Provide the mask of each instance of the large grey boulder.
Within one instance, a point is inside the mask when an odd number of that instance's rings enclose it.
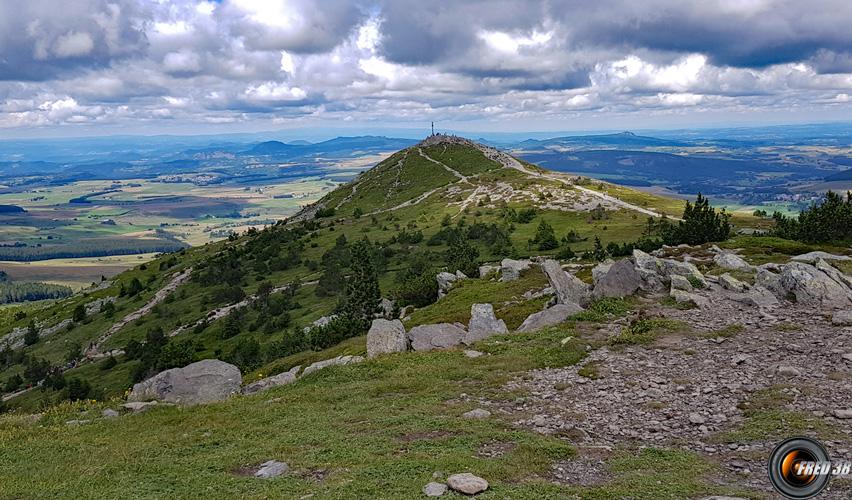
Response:
[[[784,299],[786,295],[786,291],[781,281],[781,275],[772,271],[767,267],[759,267],[755,276],[755,286],[758,286],[768,290],[774,294],[778,299]],[[780,274],[781,270],[780,265],[777,269]]]
[[[295,366],[288,371],[269,377],[257,381],[246,385],[242,390],[242,393],[246,395],[264,391],[277,386],[287,385],[296,381],[298,377],[298,374],[301,369],[301,366]]]
[[[466,333],[464,330],[452,324],[446,323],[438,324],[420,325],[413,328],[408,332],[408,336],[412,349],[416,351],[429,351],[435,349],[441,349],[456,346],[460,344]]]
[[[545,273],[557,297],[557,303],[564,304],[573,304],[584,305],[588,303],[590,299],[590,295],[589,286],[574,276],[563,270],[558,262],[551,259],[547,259],[541,265],[542,269]]]
[[[495,335],[509,333],[504,321],[500,319],[496,318],[492,304],[473,304],[471,308],[471,319],[468,326],[468,330],[462,341],[464,344],[469,345],[475,342]]]
[[[659,259],[659,263],[661,270],[661,274],[669,278],[674,275],[678,275],[687,278],[691,277],[701,283],[703,287],[707,286],[705,278],[695,265],[689,262],[678,261],[673,259]]]
[[[521,272],[530,268],[531,263],[530,260],[516,260],[507,258],[502,260],[500,268],[501,274],[500,281],[513,281],[519,279]]]
[[[842,326],[848,326],[852,325],[852,310],[846,310],[844,311],[839,311],[833,314],[831,321],[833,325]]]
[[[393,320],[375,319],[372,323],[367,335],[367,357],[371,358],[381,354],[388,353],[403,352],[407,350],[408,346],[408,342],[404,326],[401,321],[397,319]]]
[[[836,268],[824,260],[820,259],[815,262],[815,267],[826,274],[832,279],[838,283],[852,289],[852,277],[844,274]]]
[[[569,317],[584,310],[578,304],[557,304],[547,309],[529,315],[516,331],[523,333],[536,331],[543,328],[561,323],[568,319]]]
[[[670,284],[672,289],[680,290],[688,292],[693,292],[694,288],[687,278],[679,275],[672,275],[670,278]]]
[[[713,261],[716,265],[727,270],[750,272],[754,269],[754,267],[736,254],[728,252],[724,252],[715,254]]]
[[[462,473],[460,474],[454,474],[448,477],[447,484],[451,489],[468,495],[474,495],[488,489],[489,483],[482,478],[469,473]]]
[[[481,265],[478,270],[480,278],[484,278],[493,272],[496,272],[500,270],[500,266],[492,265]]]
[[[702,309],[708,308],[710,304],[708,299],[700,295],[676,289],[671,289],[670,295],[678,304],[686,303],[690,303],[695,305]]]
[[[359,363],[365,360],[364,356],[347,355],[316,362],[308,366],[301,375],[306,376],[312,373],[325,368],[335,366],[342,366]]]
[[[852,258],[848,256],[831,254],[823,251],[815,251],[791,257],[792,261],[802,262],[811,264],[815,264],[819,260],[834,260],[845,261],[852,260]]]
[[[644,252],[638,249],[633,249],[633,260],[637,271],[642,281],[640,289],[646,292],[654,293],[663,292],[667,289],[660,272],[659,259]]]
[[[837,282],[824,272],[811,265],[799,262],[792,262],[783,266],[780,278],[781,285],[786,292],[795,296],[797,303],[811,306],[838,309],[852,307],[852,291],[849,287]]]
[[[610,265],[606,273],[597,279],[592,294],[595,297],[623,297],[631,295],[641,288],[642,284],[642,279],[633,262],[628,259],[623,259]]]
[[[143,401],[156,400],[185,405],[190,405],[206,403],[223,400],[235,393],[239,393],[242,380],[239,368],[231,364],[216,359],[207,359],[186,366],[182,368],[175,368],[164,371],[142,382],[135,384],[127,401]]]
[[[732,295],[731,298],[736,301],[751,306],[765,308],[770,308],[779,305],[779,300],[775,294],[762,286],[754,285],[749,288],[747,292]]]

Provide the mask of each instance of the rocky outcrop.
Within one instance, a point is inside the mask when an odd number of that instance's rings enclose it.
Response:
[[[345,355],[321,361],[316,362],[308,366],[304,371],[302,375],[303,377],[309,375],[309,374],[325,368],[335,366],[342,366],[364,362],[365,358],[361,356],[351,355]]]
[[[614,263],[613,259],[606,259],[606,260],[598,264],[592,268],[592,275],[593,283],[596,285],[601,278],[607,274]]]
[[[747,272],[753,271],[754,267],[736,254],[729,252],[716,253],[713,260],[716,265],[722,269]]]
[[[709,307],[709,302],[707,298],[700,295],[672,288],[669,295],[678,303],[680,304],[684,303],[693,304],[703,309]]]
[[[679,290],[687,292],[693,292],[694,288],[687,278],[679,275],[672,275],[670,278],[670,284],[672,289]]]
[[[832,254],[822,251],[814,251],[792,257],[791,258],[792,261],[802,262],[811,264],[815,264],[819,260],[830,260],[845,261],[852,260],[852,257]]]
[[[602,297],[623,297],[631,295],[641,288],[642,284],[642,279],[633,262],[628,259],[623,259],[608,266],[605,273],[599,276],[595,283],[592,295],[597,298]],[[592,269],[599,269],[602,264]],[[603,272],[602,268],[598,272]]]
[[[496,318],[492,304],[473,304],[471,308],[471,317],[467,331],[462,341],[464,344],[469,345],[475,342],[495,335],[509,333],[504,321]]]
[[[466,333],[464,330],[455,325],[447,323],[439,323],[441,324],[420,325],[413,328],[408,332],[408,338],[413,350],[418,351],[429,351],[435,349],[441,349],[456,346],[460,344]]]
[[[844,311],[839,311],[832,315],[831,321],[833,325],[842,326],[848,326],[852,325],[852,310],[846,310]]]
[[[262,379],[247,385],[242,389],[242,393],[246,395],[264,391],[277,386],[287,385],[296,381],[298,377],[298,374],[301,369],[301,366],[295,366],[291,370],[273,376]]]
[[[548,309],[529,315],[516,331],[523,333],[536,331],[543,328],[561,323],[568,319],[571,316],[583,310],[578,304],[556,304]]]
[[[478,270],[480,279],[484,278],[490,274],[494,272],[498,272],[500,270],[500,266],[492,265],[481,265]]]
[[[386,298],[381,298],[379,305],[379,311],[376,317],[387,319],[392,319],[394,316],[395,303],[391,300]]]
[[[748,292],[737,294],[732,294],[731,299],[746,305],[762,308],[770,308],[779,305],[779,301],[775,294],[761,286],[756,285],[749,287]]]
[[[371,358],[381,354],[388,353],[403,352],[408,349],[408,342],[404,326],[400,320],[396,320],[374,319],[367,335],[367,357]]]
[[[507,258],[501,261],[500,271],[501,273],[500,281],[511,281],[519,279],[521,272],[530,268],[531,264],[531,260],[516,260]]]
[[[223,400],[235,393],[239,393],[242,380],[239,368],[231,364],[216,359],[207,359],[183,367],[166,370],[142,382],[135,384],[131,393],[128,398],[129,401],[144,401],[155,400],[185,405],[200,404]]]
[[[560,265],[556,260],[548,259],[541,264],[542,269],[546,275],[557,297],[557,303],[562,304],[573,304],[584,305],[588,303],[590,299],[590,293],[588,285],[562,269]]]
[[[793,296],[798,303],[818,307],[837,309],[852,307],[852,288],[833,279],[830,275],[811,265],[799,262],[792,262],[782,267],[780,278],[780,284],[784,291]]]

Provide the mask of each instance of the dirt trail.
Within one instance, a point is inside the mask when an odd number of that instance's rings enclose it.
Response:
[[[157,305],[173,292],[191,276],[192,268],[188,268],[177,275],[168,283],[156,292],[149,302],[137,310],[129,314],[114,324],[89,347],[86,351],[86,357],[94,357],[98,355],[102,346],[109,338],[120,330],[127,324],[138,319],[147,314]]]

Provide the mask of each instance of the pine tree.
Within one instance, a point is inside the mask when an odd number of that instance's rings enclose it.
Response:
[[[555,249],[559,246],[553,227],[543,219],[542,219],[537,229],[536,234],[532,241],[533,244],[537,245],[538,250],[543,251]]]
[[[29,346],[33,345],[38,342],[39,338],[39,333],[34,321],[30,321],[26,331],[23,338],[25,346]]]
[[[350,248],[351,256],[350,275],[347,280],[346,292],[341,309],[344,316],[366,328],[379,306],[381,295],[377,274],[373,260],[373,246],[367,239],[354,243]]]
[[[450,236],[449,243],[449,247],[446,254],[447,265],[450,272],[460,271],[469,276],[475,275],[478,271],[478,261],[479,253],[477,249],[469,243],[462,233],[455,230]]]

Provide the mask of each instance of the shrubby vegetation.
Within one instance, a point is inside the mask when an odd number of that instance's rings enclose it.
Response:
[[[79,239],[68,245],[59,244],[28,246],[0,246],[0,260],[17,261],[25,262],[64,258],[99,257],[117,255],[132,255],[146,253],[166,253],[173,252],[183,249],[186,245],[178,240],[165,238],[147,239],[119,238],[97,238],[93,239]]]
[[[814,203],[794,218],[785,216],[779,212],[772,214],[776,224],[775,235],[783,238],[797,240],[812,243],[835,242],[843,243],[852,241],[852,192],[847,192],[845,198],[840,194],[828,191],[822,203]]]

